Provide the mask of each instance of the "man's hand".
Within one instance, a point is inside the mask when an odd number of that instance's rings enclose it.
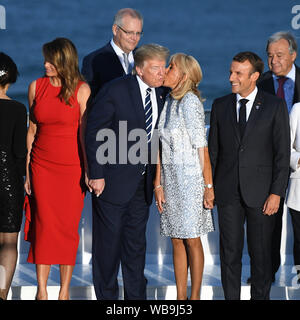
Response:
[[[280,196],[274,194],[270,194],[265,203],[263,207],[263,213],[267,215],[272,215],[276,213],[278,211],[280,203]]]
[[[101,179],[90,179],[89,181],[89,185],[94,192],[97,197],[103,192],[105,185],[105,179],[103,178]]]

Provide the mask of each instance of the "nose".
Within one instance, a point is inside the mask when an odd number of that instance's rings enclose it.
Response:
[[[158,75],[163,76],[166,74],[166,70],[165,67],[162,67],[158,69]]]
[[[275,55],[271,57],[270,58],[271,64],[276,64],[278,61],[278,59],[276,55]]]
[[[233,82],[235,78],[234,73],[231,73],[229,77],[229,81],[232,82]]]

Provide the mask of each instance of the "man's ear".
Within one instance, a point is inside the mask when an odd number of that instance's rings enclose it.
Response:
[[[251,76],[252,80],[256,82],[259,78],[260,74],[260,73],[256,71],[257,72],[252,73]]]
[[[141,67],[136,65],[135,68],[137,74],[141,79],[143,75],[143,71]]]
[[[294,63],[297,57],[297,53],[295,51],[292,53],[292,57],[293,63]]]
[[[113,24],[112,29],[113,35],[116,36],[118,26],[115,24]]]

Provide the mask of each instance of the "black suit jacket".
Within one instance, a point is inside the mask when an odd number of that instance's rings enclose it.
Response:
[[[274,83],[272,73],[271,71],[266,71],[261,77],[261,78],[257,84],[258,88],[271,94],[275,95]],[[300,102],[300,69],[299,67],[295,65],[296,69],[295,86],[294,92],[293,103]]]
[[[91,96],[95,97],[98,92],[103,85],[108,82],[114,79],[125,75],[125,72],[119,59],[117,55],[109,42],[103,47],[89,54],[83,58],[82,69],[82,73],[91,88]]]
[[[243,138],[240,137],[236,113],[236,94],[231,94],[215,100],[212,107],[209,137],[209,151],[212,165],[216,198],[216,204],[221,205],[227,205],[233,203],[240,190],[243,199],[248,207],[261,207],[271,193],[281,196],[284,196],[289,173],[290,145],[289,119],[286,105],[284,101],[259,89],[251,111]]]
[[[105,178],[105,187],[103,192],[99,198],[115,204],[125,204],[132,198],[142,177],[142,173],[145,169],[145,164],[140,162],[135,164],[125,160],[123,156],[133,151],[132,147],[136,144],[136,140],[128,142],[127,135],[120,132],[120,121],[126,121],[127,129],[128,134],[135,129],[140,129],[145,130],[145,119],[144,108],[138,82],[136,76],[128,75],[109,82],[100,90],[95,99],[88,117],[86,131],[86,149],[88,161],[90,178],[93,179]],[[116,164],[99,164],[96,158],[98,147],[105,148],[105,141],[96,141],[96,136],[100,129],[110,129],[112,137],[116,136],[116,148],[110,151],[110,155],[113,155],[112,161],[116,158]],[[153,182],[156,166],[148,163],[146,173],[146,200],[149,205],[151,204],[153,195]],[[158,117],[162,109],[164,101],[164,90],[161,88],[157,88],[156,93],[158,109]],[[152,155],[156,160],[158,150],[158,143],[152,147]],[[151,157],[151,150],[148,150],[149,153],[148,162]],[[153,143],[158,140],[152,138]]]

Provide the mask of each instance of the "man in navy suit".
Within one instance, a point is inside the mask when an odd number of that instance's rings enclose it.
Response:
[[[251,269],[251,299],[262,300],[269,299],[272,276],[272,261],[271,257],[272,235],[275,223],[276,213],[279,207],[280,199],[284,195],[289,174],[290,148],[290,138],[288,112],[284,100],[258,89],[256,83],[263,70],[263,61],[253,52],[241,52],[234,57],[231,64],[229,80],[232,88],[232,93],[215,100],[212,107],[209,136],[209,150],[213,173],[217,206],[218,210],[220,234],[220,246],[221,276],[225,299],[236,300],[240,299],[242,261],[242,256],[244,240],[244,224],[247,220],[247,240]]]
[[[114,18],[112,29],[113,35],[113,39],[103,47],[91,53],[84,57],[82,67],[82,73],[89,84],[91,88],[91,97],[95,97],[100,88],[106,83],[116,78],[130,73],[134,64],[133,52],[136,47],[137,46],[142,35],[143,21],[142,15],[136,10],[129,8],[125,8],[118,11]]]
[[[148,159],[157,159],[158,145],[157,139],[153,138],[157,121],[163,105],[164,99],[162,87],[165,74],[165,66],[169,50],[159,45],[151,44],[142,46],[136,50],[135,57],[134,75],[127,75],[109,82],[100,90],[95,99],[87,120],[86,135],[86,147],[89,170],[89,184],[93,192],[92,198],[93,208],[93,243],[92,247],[93,279],[97,299],[118,300],[119,292],[117,277],[121,262],[124,287],[124,299],[146,299],[146,280],[144,274],[146,243],[145,234],[149,211],[153,196],[153,180],[155,173],[155,164]],[[156,147],[152,145],[155,139]]]
[[[297,44],[296,40],[291,33],[282,31],[273,34],[268,40],[266,49],[268,58],[269,71],[263,74],[258,84],[258,88],[284,99],[289,112],[294,104],[300,101],[300,68],[295,63],[297,55]],[[273,233],[272,248],[272,280],[275,281],[275,275],[279,268],[281,263],[280,250],[281,245],[282,223],[282,219],[284,208],[284,198],[282,196],[279,209],[276,215],[276,221]]]

